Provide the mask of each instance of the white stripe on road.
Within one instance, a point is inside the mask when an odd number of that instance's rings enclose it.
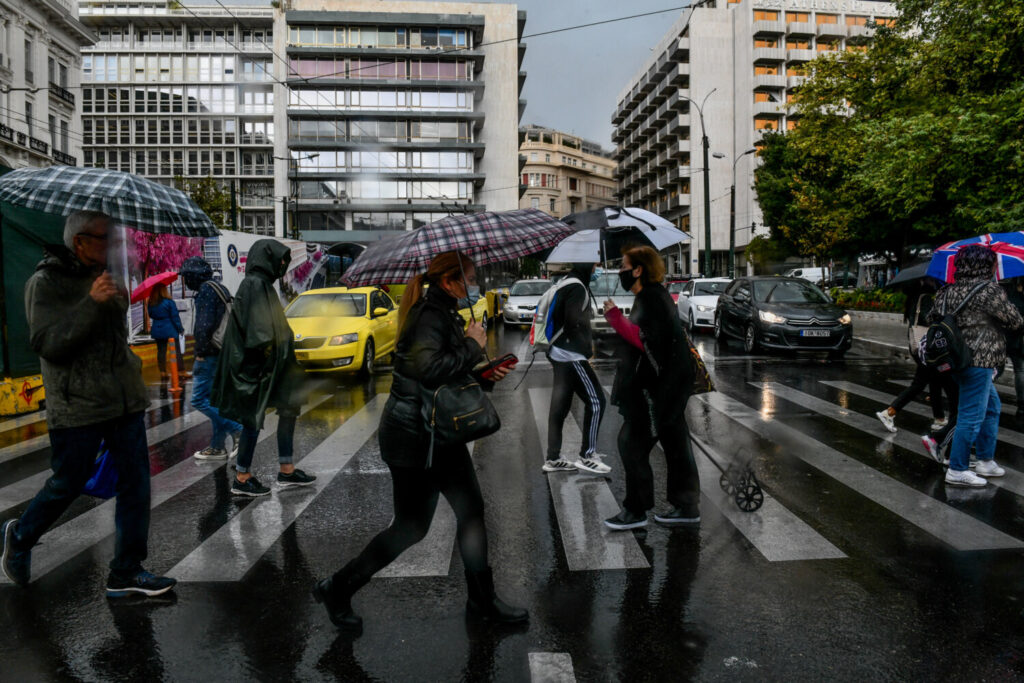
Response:
[[[40,489],[53,472],[47,469],[8,485],[0,488],[0,510],[13,507],[31,499]],[[192,411],[181,416],[149,428],[146,432],[148,446],[159,443],[203,422],[207,418],[197,411]],[[48,440],[48,435],[43,437]]]
[[[571,656],[567,653],[529,652],[530,683],[576,683]]]
[[[30,424],[34,424],[38,422],[45,421],[47,410],[43,410],[7,419],[0,421],[0,431],[6,431]]]
[[[745,512],[739,509],[732,496],[728,496],[719,485],[721,471],[696,447],[695,456],[699,470],[702,493],[758,550],[769,561],[790,561],[846,558],[845,554],[765,491],[763,507],[754,512]],[[695,436],[694,441],[708,451],[724,466],[728,459]]]
[[[543,474],[547,479],[554,506],[568,566],[571,571],[612,569],[649,568],[649,564],[632,533],[609,530],[602,521],[618,513],[620,506],[604,478],[558,472]],[[547,443],[548,410],[551,398],[551,388],[534,388],[529,391],[534,416],[542,447]],[[573,419],[567,419],[563,428],[564,446],[577,452],[582,442],[582,434]],[[532,466],[539,467],[543,462],[539,460]]]
[[[454,512],[447,500],[441,495],[428,534],[418,543],[405,551],[393,562],[376,573],[373,578],[394,578],[436,576],[448,576],[454,545],[456,540],[457,522]],[[469,443],[468,448],[471,456],[474,449],[474,443]]]
[[[1001,400],[1001,413],[1011,415],[1015,414],[1017,409],[1015,403],[1006,403]],[[999,384],[995,384],[999,393],[1004,396],[1015,398],[1014,391],[1012,389],[1004,389]],[[888,382],[904,387],[910,387],[912,380],[889,379]]]
[[[960,551],[1024,548],[1024,543],[979,521],[973,517],[893,479],[796,429],[723,394],[717,392],[694,396],[757,435],[770,439],[787,450],[791,454],[856,492]]]
[[[114,516],[116,501],[112,498],[46,533],[45,542],[33,549],[32,572],[33,580],[37,580],[46,574],[116,531]],[[155,508],[217,470],[226,461],[198,461],[191,457],[159,473],[152,478],[151,509]],[[266,417],[257,442],[261,442],[275,434],[278,424],[278,415],[272,414]],[[328,399],[329,395],[317,400],[302,409],[300,415],[312,410]],[[0,583],[6,578],[0,576]]]
[[[884,429],[875,416],[869,417],[783,385],[776,383],[752,383],[751,385],[770,391],[779,397],[813,411],[834,419],[854,428],[898,445],[918,456],[933,462],[931,456],[926,453],[919,436],[910,434],[904,430],[893,434]],[[1004,477],[990,478],[989,482],[1019,495],[1024,495],[1024,474],[1009,467],[1003,466],[1006,472]]]
[[[881,403],[886,406],[891,405],[894,397],[879,391],[853,383],[844,381],[824,381],[820,383]],[[1000,426],[996,440],[1018,447],[1024,447],[1024,435],[1023,433]],[[932,418],[933,414],[931,408],[922,403],[913,401],[900,410],[917,415]],[[1003,405],[1004,413],[1007,407]]]
[[[214,581],[239,581],[279,539],[281,535],[295,520],[323,491],[344,468],[355,454],[376,431],[387,395],[378,394],[301,460],[301,464],[317,475],[314,484],[294,490],[281,490],[254,500],[167,573],[183,582]]]
[[[25,440],[0,449],[0,463],[6,462],[15,459],[24,455],[48,448],[50,445],[49,435],[46,433]],[[173,402],[169,399],[165,399],[157,402],[147,410],[154,411]]]

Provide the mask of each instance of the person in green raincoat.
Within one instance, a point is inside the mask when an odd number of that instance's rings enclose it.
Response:
[[[258,481],[249,471],[267,407],[276,407],[279,416],[277,439],[280,470],[277,481],[283,486],[310,485],[317,478],[294,467],[292,458],[294,428],[302,401],[303,371],[295,359],[293,336],[273,283],[287,272],[291,256],[287,246],[273,239],[261,239],[254,243],[248,253],[244,278],[234,298],[211,395],[211,401],[224,417],[239,422],[243,427],[235,468],[236,473],[231,490],[233,494],[254,497],[268,494],[270,489]]]

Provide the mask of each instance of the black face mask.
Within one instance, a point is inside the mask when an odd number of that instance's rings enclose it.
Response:
[[[633,269],[628,270],[620,270],[618,274],[620,282],[624,290],[629,291],[639,278],[633,274]]]

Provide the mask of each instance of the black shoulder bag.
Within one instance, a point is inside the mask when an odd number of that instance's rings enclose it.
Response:
[[[940,373],[959,371],[969,367],[972,361],[971,351],[964,341],[962,333],[955,318],[975,294],[988,283],[983,281],[969,291],[964,300],[950,313],[944,312],[942,318],[928,327],[922,348],[922,359],[925,365]]]

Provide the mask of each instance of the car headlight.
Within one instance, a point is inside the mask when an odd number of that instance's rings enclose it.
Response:
[[[713,309],[711,306],[703,305],[697,305],[696,307],[699,312],[705,312]]]
[[[357,342],[359,338],[358,333],[350,333],[332,337],[329,343],[330,346],[342,345]]]
[[[851,324],[852,320],[851,316],[847,313],[839,318],[839,322],[844,325]]]
[[[760,320],[767,323],[776,324],[781,324],[786,322],[786,318],[769,311],[759,311]]]

